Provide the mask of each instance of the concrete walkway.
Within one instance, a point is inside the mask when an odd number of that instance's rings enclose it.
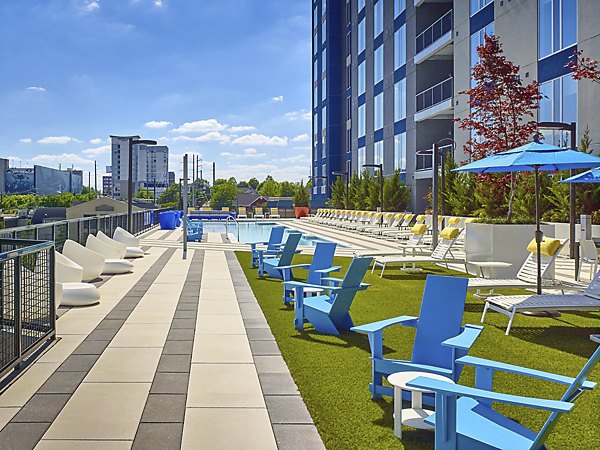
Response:
[[[87,308],[70,308],[57,321],[57,333],[61,339],[0,395],[0,445],[1,449],[240,449],[324,449],[323,445],[235,255],[231,251],[189,249],[187,260],[182,260],[181,250],[174,248],[149,247],[145,258],[135,261],[134,273],[109,278],[99,287],[102,298],[100,305]],[[180,233],[154,231],[151,238],[176,243]],[[222,242],[221,235],[209,233],[208,242]]]

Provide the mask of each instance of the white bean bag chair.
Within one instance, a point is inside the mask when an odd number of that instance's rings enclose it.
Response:
[[[96,286],[92,284],[82,282],[83,272],[83,268],[60,253],[55,252],[55,281],[57,286],[56,293],[56,305],[71,306],[86,306],[95,304],[100,301],[100,294]]]
[[[123,259],[124,254],[123,250],[112,245],[106,243],[94,236],[90,234],[87,238],[85,247],[104,256],[105,264],[103,274],[119,274],[131,272],[135,266],[129,261]]]
[[[129,247],[140,247],[140,238],[136,237],[130,233],[126,230],[120,227],[117,227],[114,232],[113,239],[124,244]]]
[[[106,243],[114,246],[123,250],[125,258],[136,258],[145,256],[141,248],[135,247],[131,247],[121,242],[116,241],[105,234],[99,230],[96,236],[101,240]]]
[[[82,281],[88,281],[98,279],[105,269],[105,260],[104,256],[69,239],[68,239],[63,246],[62,255],[63,255],[80,266],[83,270]]]

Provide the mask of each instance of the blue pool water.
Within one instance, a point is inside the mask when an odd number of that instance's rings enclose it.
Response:
[[[237,238],[240,242],[244,243],[268,241],[271,230],[277,223],[264,221],[254,222],[238,222],[237,224],[230,221],[228,224],[228,232]],[[219,222],[203,221],[203,226],[204,232],[216,232],[223,233],[227,230],[224,222]],[[317,241],[328,241],[327,239],[301,231],[302,235],[299,245],[308,246],[314,246]],[[299,231],[286,227],[284,235],[284,242],[287,236],[292,231]],[[239,239],[238,236],[238,228],[239,226]]]

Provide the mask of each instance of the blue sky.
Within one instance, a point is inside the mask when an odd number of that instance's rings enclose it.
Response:
[[[108,140],[110,134],[137,134],[170,146],[170,169],[180,173],[183,152],[201,154],[204,162],[217,162],[217,177],[262,178],[269,174],[280,180],[305,180],[310,171],[311,33],[311,8],[304,0],[12,0],[0,2],[0,54],[2,59],[0,71],[0,155],[16,165],[74,166],[87,171],[92,170],[95,159],[102,168],[110,163]]]

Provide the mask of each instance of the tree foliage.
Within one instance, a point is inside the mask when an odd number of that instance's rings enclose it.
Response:
[[[95,193],[88,190],[88,192],[79,194],[74,194],[67,192],[54,195],[18,194],[8,194],[0,196],[1,200],[0,208],[6,213],[13,213],[23,209],[32,209],[38,207],[69,207],[76,203],[85,202],[93,199],[96,197]]]
[[[211,192],[210,207],[214,210],[219,210],[224,207],[232,208],[238,192],[237,183],[235,180],[225,180],[224,182],[211,186]]]
[[[181,197],[180,185],[177,183],[173,183],[168,186],[158,198],[158,204],[163,207],[168,207],[179,208]]]
[[[384,180],[384,211],[406,211],[410,200],[410,190],[401,179],[399,170],[395,170],[391,177]]]
[[[303,181],[301,181],[296,190],[293,196],[293,202],[294,206],[300,207],[309,206],[310,202],[310,197],[308,191],[308,187],[304,185]]]

